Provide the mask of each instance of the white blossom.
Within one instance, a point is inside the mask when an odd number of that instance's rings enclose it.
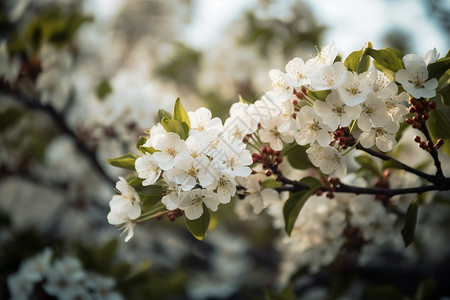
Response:
[[[193,220],[197,219],[201,217],[203,213],[203,204],[205,204],[209,209],[213,211],[217,211],[220,201],[214,192],[208,190],[202,189],[194,189],[187,192],[181,193],[181,199],[178,205],[178,208],[182,209],[189,220]]]
[[[310,81],[306,75],[306,70],[304,61],[300,58],[299,57],[295,57],[290,61],[286,64],[285,69],[288,75],[292,76],[292,84],[294,88],[296,88],[307,85],[311,82]]]
[[[145,155],[136,159],[135,164],[135,168],[138,173],[138,178],[145,179],[142,183],[143,186],[146,186],[154,184],[160,176],[162,170],[158,166],[158,162],[153,158],[152,154],[146,153]]]
[[[322,146],[313,144],[306,151],[311,162],[314,166],[319,167],[321,172],[325,174],[334,174],[333,176],[337,177],[341,177],[347,173],[347,167],[343,159],[335,148],[329,146],[323,147]]]
[[[367,72],[359,74],[355,73],[357,72],[352,72],[348,71],[346,79],[343,84],[339,86],[338,90],[342,100],[347,106],[355,106],[363,102],[367,99],[367,96],[372,89],[370,83]]]
[[[376,144],[377,148],[382,151],[385,152],[391,151],[396,145],[395,135],[399,129],[398,123],[392,121],[381,127],[373,127],[369,132],[365,132],[361,133],[360,138],[360,142],[363,147],[369,148]]]
[[[153,158],[157,161],[160,168],[165,171],[173,167],[174,165],[174,160],[177,155],[187,149],[185,142],[181,140],[178,134],[171,132],[167,132],[169,133],[157,135],[154,142],[154,149],[161,151],[153,153]]]
[[[358,126],[361,130],[365,131],[369,131],[373,127],[383,126],[390,122],[391,122],[391,118],[383,101],[379,99],[373,94],[369,94],[368,99],[360,105],[362,108],[360,116],[358,119]]]
[[[317,70],[316,72],[310,75],[311,87],[314,90],[323,90],[334,89],[338,87],[344,83],[347,77],[347,70],[342,62],[337,62],[332,65],[326,65]]]
[[[345,127],[349,126],[353,120],[358,118],[361,112],[361,106],[358,105],[354,106],[347,106],[341,99],[338,91],[334,90],[326,97],[326,102],[320,101],[315,101],[313,105],[314,110],[322,119],[324,123],[331,127],[331,130],[335,130],[340,126]]]
[[[416,98],[430,98],[436,96],[436,89],[438,86],[438,81],[436,78],[428,79],[429,73],[428,75],[427,65],[423,58],[422,58],[416,54],[408,54],[403,57],[403,61],[405,68],[397,71],[396,75],[396,79],[409,94]]]
[[[295,139],[299,145],[303,145],[310,144],[317,140],[318,143],[323,146],[327,146],[331,141],[331,136],[329,132],[332,131],[332,128],[323,122],[322,118],[309,106],[304,106],[297,115],[296,120],[297,128],[298,130],[295,135]]]

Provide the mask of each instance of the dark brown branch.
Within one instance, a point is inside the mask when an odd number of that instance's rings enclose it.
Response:
[[[402,169],[406,171],[414,174],[425,179],[430,182],[434,182],[435,176],[428,174],[425,173],[421,171],[411,167],[397,160],[396,159],[385,154],[374,150],[363,147],[361,144],[357,144],[356,149],[362,150],[363,151],[371,155],[379,158],[385,161],[390,161],[388,160],[394,161],[398,164],[402,166]]]
[[[76,133],[72,129],[67,122],[63,114],[55,110],[53,106],[41,104],[37,99],[30,100],[20,95],[12,94],[12,96],[28,108],[38,110],[43,112],[50,116],[60,130],[74,141],[77,148],[90,162],[99,175],[105,179],[110,185],[114,186],[115,182],[106,172],[97,159],[95,151],[91,149],[77,137]]]
[[[434,161],[435,166],[437,170],[436,172],[436,176],[443,177],[444,177],[443,171],[442,170],[441,163],[438,157],[438,153],[435,147],[433,146],[434,144],[433,142],[430,134],[425,122],[424,121],[420,129],[424,134],[427,140],[427,141],[431,141],[433,144],[430,148],[430,154],[432,157]]]

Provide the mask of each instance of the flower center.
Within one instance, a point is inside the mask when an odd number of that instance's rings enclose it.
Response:
[[[167,152],[170,156],[175,157],[176,155],[176,151],[173,147],[169,147],[167,150]]]

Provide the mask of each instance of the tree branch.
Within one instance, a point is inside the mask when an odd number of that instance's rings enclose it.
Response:
[[[104,178],[110,185],[115,186],[115,180],[110,177],[106,172],[97,159],[95,151],[91,149],[77,137],[76,133],[72,129],[67,122],[63,114],[55,110],[53,106],[46,104],[45,105],[41,103],[36,99],[30,100],[20,95],[16,94],[9,94],[12,96],[28,108],[37,110],[42,111],[48,115],[55,122],[57,126],[62,132],[68,136],[74,141],[77,148],[89,161],[94,168],[100,176]]]

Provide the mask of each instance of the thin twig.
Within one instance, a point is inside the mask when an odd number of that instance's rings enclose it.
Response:
[[[100,175],[111,185],[114,186],[115,182],[106,172],[102,166],[97,159],[95,151],[91,149],[77,137],[76,133],[72,129],[67,122],[65,116],[61,113],[55,110],[53,106],[46,104],[45,105],[34,99],[32,100],[27,99],[21,95],[13,94],[13,95],[17,100],[28,108],[34,109],[45,112],[46,114],[50,116],[60,130],[74,141],[78,150],[89,160],[91,164],[98,173]]]

